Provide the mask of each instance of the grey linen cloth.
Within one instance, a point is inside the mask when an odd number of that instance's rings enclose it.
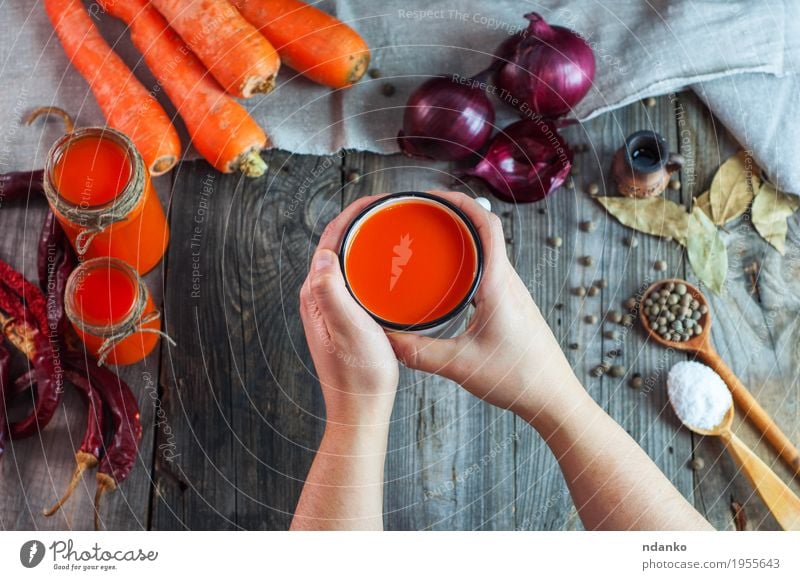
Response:
[[[386,153],[397,152],[395,138],[401,123],[403,105],[411,91],[429,75],[445,73],[472,75],[488,66],[495,46],[526,24],[522,14],[537,10],[550,22],[578,30],[596,51],[597,73],[593,88],[573,113],[582,121],[649,96],[667,94],[691,86],[725,126],[784,189],[800,193],[800,119],[799,67],[800,9],[794,0],[647,0],[501,1],[325,0],[317,4],[355,27],[370,44],[379,78],[366,78],[349,90],[335,91],[316,85],[284,68],[275,92],[246,101],[246,106],[271,136],[274,146],[297,153],[330,154],[344,148]],[[0,36],[0,171],[41,167],[48,147],[61,131],[55,123],[24,128],[20,120],[35,106],[55,104],[75,113],[80,124],[103,124],[103,118],[85,82],[69,65],[39,0],[4,0]],[[87,3],[104,35],[148,88],[159,87],[130,43],[123,25],[102,13],[96,4]],[[514,113],[498,103],[498,125],[514,120]],[[156,92],[170,115],[175,113],[162,91]],[[192,149],[187,147],[187,158],[197,157]]]

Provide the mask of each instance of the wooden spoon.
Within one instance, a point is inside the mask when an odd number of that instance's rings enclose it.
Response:
[[[709,436],[720,436],[725,444],[728,450],[747,477],[766,505],[784,530],[800,531],[800,498],[759,458],[731,430],[735,407],[731,406],[727,412],[720,425],[710,430],[703,429],[689,424],[680,419],[686,427],[699,434]]]
[[[729,367],[723,361],[711,342],[711,315],[710,310],[697,321],[702,327],[702,333],[691,337],[688,341],[682,342],[666,340],[652,328],[643,308],[639,307],[639,315],[642,325],[651,338],[663,346],[677,350],[693,352],[701,360],[719,374],[728,387],[735,402],[744,414],[773,447],[787,464],[794,470],[795,474],[800,475],[800,452],[781,430]],[[686,285],[688,293],[702,305],[708,306],[708,302],[700,290],[682,279],[666,279],[652,284],[644,293],[641,300],[642,304],[652,292],[658,290],[665,284],[672,282]]]

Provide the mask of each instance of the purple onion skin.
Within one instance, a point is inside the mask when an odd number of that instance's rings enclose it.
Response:
[[[586,95],[592,84],[595,73],[595,59],[592,49],[580,35],[569,29],[557,26],[550,26],[537,12],[524,15],[530,22],[527,29],[509,38],[498,47],[496,59],[495,84],[514,99],[504,99],[527,115],[535,114],[548,118],[555,118],[565,115]]]
[[[571,169],[573,158],[573,153],[564,139],[558,134],[554,125],[541,120],[525,120],[516,122],[502,131],[493,139],[483,160],[465,174],[481,178],[499,198],[512,203],[529,203],[542,200],[563,184]]]
[[[467,158],[481,149],[488,141],[494,125],[494,109],[485,92],[467,81],[463,84],[451,77],[435,77],[426,81],[413,92],[408,101],[404,112],[403,127],[397,138],[401,150],[407,155],[443,161],[452,161]]]

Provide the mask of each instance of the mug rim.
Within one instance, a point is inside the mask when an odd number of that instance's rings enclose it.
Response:
[[[482,244],[476,228],[466,214],[457,206],[445,198],[425,192],[408,191],[402,192],[390,193],[371,203],[360,211],[348,225],[344,232],[339,249],[339,260],[345,285],[350,294],[358,304],[362,308],[379,324],[386,329],[400,331],[420,331],[432,329],[451,321],[461,314],[472,301],[482,278],[484,257]],[[356,226],[369,212],[391,200],[399,198],[414,198],[423,199],[440,204],[452,212],[460,219],[472,238],[475,249],[476,260],[475,275],[469,289],[461,301],[451,310],[438,318],[424,323],[408,324],[402,324],[386,320],[375,314],[362,303],[353,291],[349,283],[345,263],[345,251],[347,243]]]

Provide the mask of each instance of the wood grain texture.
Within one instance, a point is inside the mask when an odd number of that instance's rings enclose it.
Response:
[[[153,529],[286,529],[322,431],[324,411],[300,324],[297,298],[315,240],[324,225],[341,210],[341,158],[294,157],[278,151],[268,154],[269,172],[259,180],[244,180],[234,176],[220,176],[204,163],[189,164],[177,177],[172,215],[173,242],[170,248],[165,312],[168,326],[180,346],[164,352],[162,383],[166,414],[177,457],[157,456],[155,475],[157,492],[153,504]],[[161,430],[158,440],[159,448],[169,443],[169,434]]]
[[[174,188],[158,186],[163,196],[169,195],[172,238],[164,271],[147,278],[154,295],[163,291],[166,328],[179,345],[122,372],[140,398],[146,428],[140,463],[118,493],[106,499],[106,524],[114,529],[286,529],[324,426],[324,405],[299,321],[297,295],[321,230],[348,202],[369,193],[447,188],[487,196],[480,182],[458,180],[451,165],[356,153],[317,158],[272,151],[265,155],[270,171],[258,181],[220,175],[202,161],[184,163],[174,174]],[[604,213],[585,191],[595,182],[603,193],[615,193],[607,174],[612,154],[630,132],[647,127],[660,132],[687,157],[680,191],[667,191],[667,198],[686,204],[706,188],[717,166],[737,147],[694,96],[661,97],[655,109],[636,104],[566,131],[571,144],[587,143],[589,151],[577,155],[573,189],[565,187],[540,204],[516,206],[491,199],[505,226],[508,253],[590,393],[640,444],[680,490],[719,529],[734,529],[731,502],[743,504],[748,529],[777,529],[777,524],[716,439],[695,437],[681,427],[667,403],[664,380],[670,365],[687,357],[646,341],[642,329],[584,322],[584,316],[622,310],[622,302],[644,284],[673,274],[697,283],[677,244],[640,234],[635,250],[622,243],[632,233]],[[386,471],[385,518],[387,529],[582,529],[555,459],[528,424],[480,402],[448,380],[404,369],[392,421]],[[731,270],[724,297],[709,295],[714,315],[713,338],[718,350],[791,439],[800,443],[800,222],[791,217],[785,258],[762,241],[744,217],[726,228]],[[79,400],[72,393],[43,435],[14,445],[0,463],[0,529],[88,529],[94,482],[90,477],[62,515],[46,520],[37,513],[65,484],[84,419]],[[17,202],[0,210],[0,254],[35,278],[34,242],[45,203],[34,202],[29,210]],[[739,417],[733,429],[786,482],[792,481],[787,469]],[[590,371],[614,349],[629,375],[594,377]],[[607,283],[597,296],[578,298],[570,291],[602,279]],[[640,372],[646,385],[638,391],[626,386],[631,373]],[[549,235],[561,236],[563,244],[556,252],[545,243]],[[755,293],[748,271],[754,261],[760,266]],[[705,468],[693,472],[688,466],[693,456],[704,460]],[[596,230],[583,233],[577,224],[593,220]],[[666,260],[668,271],[654,272],[653,261]],[[594,258],[591,268],[577,263],[583,255]]]
[[[791,217],[786,256],[782,257],[757,235],[746,214],[725,227],[729,261],[729,272],[724,294],[719,296],[705,290],[713,315],[712,338],[718,352],[787,435],[796,444],[800,443],[800,327],[800,265],[798,216]],[[696,455],[704,460],[705,468],[695,474],[697,504],[717,529],[734,529],[731,502],[742,504],[749,529],[780,529],[750,485],[717,440],[699,439],[696,443]],[[682,179],[684,197],[696,196],[707,189],[718,166],[740,148],[693,94],[683,92],[677,102],[679,130],[685,131],[686,153],[693,161],[691,179]],[[738,413],[733,428],[735,433],[786,482],[792,481],[792,474]],[[747,271],[755,262],[759,273],[755,278]],[[686,269],[689,281],[698,283],[690,268]],[[797,493],[800,487],[796,481],[791,488]],[[685,121],[681,128],[681,113]]]
[[[75,466],[74,453],[79,446],[86,428],[86,408],[79,395],[69,387],[52,421],[40,435],[10,443],[0,463],[0,529],[21,530],[94,530],[93,502],[95,490],[95,472],[87,472],[69,502],[56,514],[49,518],[43,516],[40,510],[53,504],[61,496]],[[143,428],[143,436],[135,466],[128,478],[114,494],[107,494],[101,507],[102,523],[109,530],[139,530],[148,528],[155,417],[160,344],[153,353],[142,362],[125,367],[111,368],[129,384],[139,403]],[[46,211],[46,202],[42,197],[25,202],[21,200],[9,203],[0,210],[0,255],[32,281],[37,282],[37,243],[42,221]],[[146,276],[146,282],[156,304],[161,305],[163,266],[159,266]],[[153,181],[164,205],[168,199],[172,176],[162,176]]]

